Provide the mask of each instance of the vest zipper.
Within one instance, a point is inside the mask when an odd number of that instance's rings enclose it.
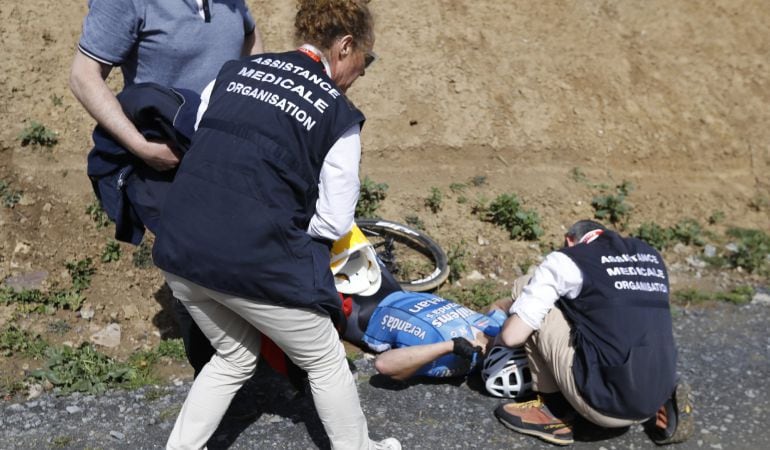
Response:
[[[203,9],[204,15],[204,19],[206,23],[210,23],[211,21],[211,16],[210,9],[209,0],[202,0]]]

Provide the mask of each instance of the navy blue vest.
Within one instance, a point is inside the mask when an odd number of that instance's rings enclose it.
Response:
[[[220,71],[207,109],[163,205],[160,230],[153,250],[154,263],[162,269],[217,291],[289,306],[318,308],[337,316],[341,307],[329,267],[329,243],[313,240],[306,232],[317,202],[320,171],[329,148],[353,125],[363,123],[364,117],[346,98],[324,72],[321,64],[298,51],[279,54],[268,54],[227,62]]]
[[[675,386],[677,353],[674,342],[668,296],[669,286],[667,272],[659,253],[647,244],[635,238],[624,238],[608,230],[591,243],[560,250],[573,260],[580,269],[584,278],[582,290],[576,300],[562,299],[557,303],[572,325],[575,353],[572,369],[576,384],[584,400],[596,410],[611,417],[626,419],[642,419],[652,416],[671,394]]]

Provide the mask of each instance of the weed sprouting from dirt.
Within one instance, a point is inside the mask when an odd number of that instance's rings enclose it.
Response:
[[[110,224],[110,220],[98,200],[95,199],[92,203],[87,206],[85,212],[92,220],[96,225],[97,229],[105,228]]]
[[[501,298],[509,295],[508,289],[494,281],[487,280],[467,286],[459,287],[451,287],[441,291],[440,294],[443,297],[478,311],[482,310]]]
[[[120,246],[118,242],[110,238],[102,252],[101,260],[106,263],[118,261],[121,256],[121,250]]]
[[[630,182],[624,180],[621,184],[617,185],[614,193],[604,193],[596,196],[592,199],[591,204],[594,209],[594,217],[597,219],[607,221],[616,227],[620,227],[620,229],[624,229],[629,219],[632,208],[626,201],[626,199],[633,188]],[[606,189],[601,190],[606,192]]]
[[[763,231],[755,229],[749,229],[736,227],[732,227],[727,230],[727,235],[737,240],[735,250],[728,252],[723,256],[730,267],[733,268],[741,267],[751,273],[758,273],[763,274],[770,271],[770,235]]]
[[[697,304],[715,301],[722,301],[738,305],[750,303],[755,290],[749,285],[743,285],[730,289],[729,291],[712,293],[690,288],[674,291],[672,295],[673,302],[679,304]]]
[[[483,211],[482,218],[486,220],[502,227],[507,230],[510,234],[511,239],[528,240],[537,240],[543,233],[538,214],[533,210],[526,210],[522,208],[518,198],[515,194],[501,194],[485,208],[479,208],[479,211]]]
[[[186,359],[186,355],[184,345],[182,339],[168,339],[164,340],[161,340],[158,347],[157,352],[159,356],[172,358],[172,359],[181,361]]]
[[[423,231],[425,230],[425,225],[421,218],[420,217],[416,215],[410,215],[406,216],[404,220],[405,220],[406,224],[416,229]]]
[[[18,135],[22,146],[26,146],[31,144],[43,147],[51,147],[58,143],[58,138],[56,133],[48,129],[43,125],[37,122],[33,121]]]
[[[75,291],[79,293],[85,290],[90,286],[92,277],[96,271],[91,258],[89,257],[76,261],[69,261],[64,264],[72,280],[72,286]]]
[[[132,262],[135,268],[146,269],[153,267],[152,254],[152,249],[151,245],[146,242],[142,242],[136,249],[132,254]]]
[[[371,218],[375,217],[376,212],[379,208],[381,203],[385,200],[389,186],[384,183],[376,183],[367,176],[366,176],[361,183],[359,197],[355,213],[356,217],[367,218]]]
[[[22,330],[11,324],[0,330],[0,355],[7,357],[16,354],[34,358],[42,357],[48,347],[48,343],[38,335],[33,335],[26,330]]]
[[[439,188],[435,187],[431,187],[431,191],[429,196],[425,200],[425,206],[429,208],[434,214],[442,210],[443,198],[443,194]]]
[[[462,240],[460,243],[450,246],[447,252],[448,264],[450,272],[448,280],[451,284],[460,279],[467,270],[466,258],[468,254],[466,241]]]
[[[23,192],[21,191],[10,188],[10,186],[5,180],[0,180],[0,200],[5,207],[9,208],[13,208],[21,200]]]

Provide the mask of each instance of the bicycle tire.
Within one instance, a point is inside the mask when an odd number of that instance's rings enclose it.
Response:
[[[430,291],[439,287],[449,277],[448,259],[446,254],[438,244],[424,233],[402,224],[382,219],[356,219],[357,225],[372,243],[379,258],[404,290],[418,292]],[[405,268],[409,264],[415,264],[413,260],[423,260],[428,264],[422,265],[423,261],[418,261],[419,266]],[[411,274],[415,270],[418,275]]]

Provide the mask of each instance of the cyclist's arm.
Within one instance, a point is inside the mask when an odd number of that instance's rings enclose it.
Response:
[[[421,368],[427,364],[445,355],[452,353],[454,346],[453,341],[445,341],[437,343],[412,346],[388,350],[377,356],[375,363],[375,368],[379,373],[398,380],[404,380],[412,376]]]

